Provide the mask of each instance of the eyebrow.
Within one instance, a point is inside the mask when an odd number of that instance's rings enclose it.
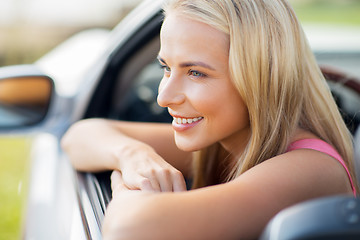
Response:
[[[197,66],[203,67],[213,71],[216,71],[214,70],[216,69],[211,66],[203,62],[199,61],[194,61],[196,62],[185,62],[180,64],[179,66],[183,68]],[[157,59],[161,62],[167,65],[166,61],[159,56],[157,56]]]

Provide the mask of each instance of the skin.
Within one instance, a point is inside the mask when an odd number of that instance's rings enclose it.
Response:
[[[196,22],[180,16],[171,16],[164,22],[161,33],[161,47],[158,59],[164,70],[164,76],[159,87],[158,102],[160,106],[168,108],[170,114],[174,117],[182,119],[179,124],[175,119],[173,126],[175,133],[175,140],[178,147],[185,151],[196,151],[211,145],[216,142],[220,142],[229,152],[241,153],[242,147],[246,144],[250,131],[247,109],[230,78],[228,63],[229,40],[227,35],[201,22]],[[183,119],[189,119],[202,118],[194,124],[183,123]]]
[[[75,125],[66,135],[62,144],[76,169],[89,170],[115,169],[112,175],[113,198],[107,209],[103,224],[103,239],[252,239],[258,237],[267,222],[280,210],[299,202],[319,197],[337,194],[351,193],[351,188],[345,170],[338,161],[323,153],[306,149],[295,150],[272,158],[252,168],[231,182],[184,192],[183,178],[179,176],[179,169],[185,177],[190,174],[191,159],[188,151],[198,150],[218,141],[235,156],[243,151],[243,146],[249,134],[249,125],[246,107],[232,86],[228,73],[227,58],[228,43],[225,35],[205,24],[172,13],[166,18],[161,34],[161,49],[159,53],[159,59],[164,68],[164,77],[159,88],[158,102],[176,117],[201,118],[189,127],[175,122],[172,126],[164,125],[135,124],[101,120],[88,120]],[[317,138],[313,133],[298,129],[291,141],[306,138]],[[92,140],[102,138],[102,143]],[[209,46],[222,46],[217,49]],[[85,148],[90,151],[80,151]]]
[[[182,191],[186,190],[184,177],[190,177],[191,153],[182,151],[177,148],[175,144],[173,131],[170,124],[144,123],[115,121],[100,119],[86,119],[78,122],[70,127],[62,139],[61,144],[62,148],[66,153],[75,169],[83,171],[95,172],[113,170],[118,170],[123,172],[123,179],[128,189],[160,192],[161,191]]]

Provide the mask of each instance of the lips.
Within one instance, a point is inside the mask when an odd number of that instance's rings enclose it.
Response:
[[[204,118],[205,117],[190,117],[192,118],[187,117],[173,116],[173,120],[172,125],[174,130],[179,133],[182,132],[186,131],[191,129],[200,123]]]

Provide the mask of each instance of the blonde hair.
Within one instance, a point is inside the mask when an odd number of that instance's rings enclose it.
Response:
[[[250,120],[251,135],[245,150],[236,163],[228,172],[227,178],[222,180],[229,181],[258,164],[270,158],[285,152],[296,129],[300,127],[313,133],[336,148],[347,164],[354,180],[352,138],[339,112],[336,104],[307,42],[305,35],[293,10],[286,0],[170,0],[164,5],[165,15],[174,11],[191,19],[203,22],[229,35],[230,42],[229,59],[229,66],[231,78],[240,95],[247,106]],[[196,169],[194,186],[198,187],[210,184],[206,175],[214,172],[203,166],[209,164],[215,168],[217,164],[210,164],[209,155],[216,156],[213,149],[219,149],[219,146],[212,146],[197,153]],[[217,156],[213,161],[221,161]],[[206,154],[209,150],[213,154]]]

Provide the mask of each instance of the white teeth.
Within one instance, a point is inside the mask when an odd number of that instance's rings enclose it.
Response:
[[[202,119],[203,119],[203,117],[193,118],[188,118],[190,119],[184,118],[178,118],[174,117],[173,119],[175,120],[173,121],[179,124],[190,124],[194,122],[196,122]]]

